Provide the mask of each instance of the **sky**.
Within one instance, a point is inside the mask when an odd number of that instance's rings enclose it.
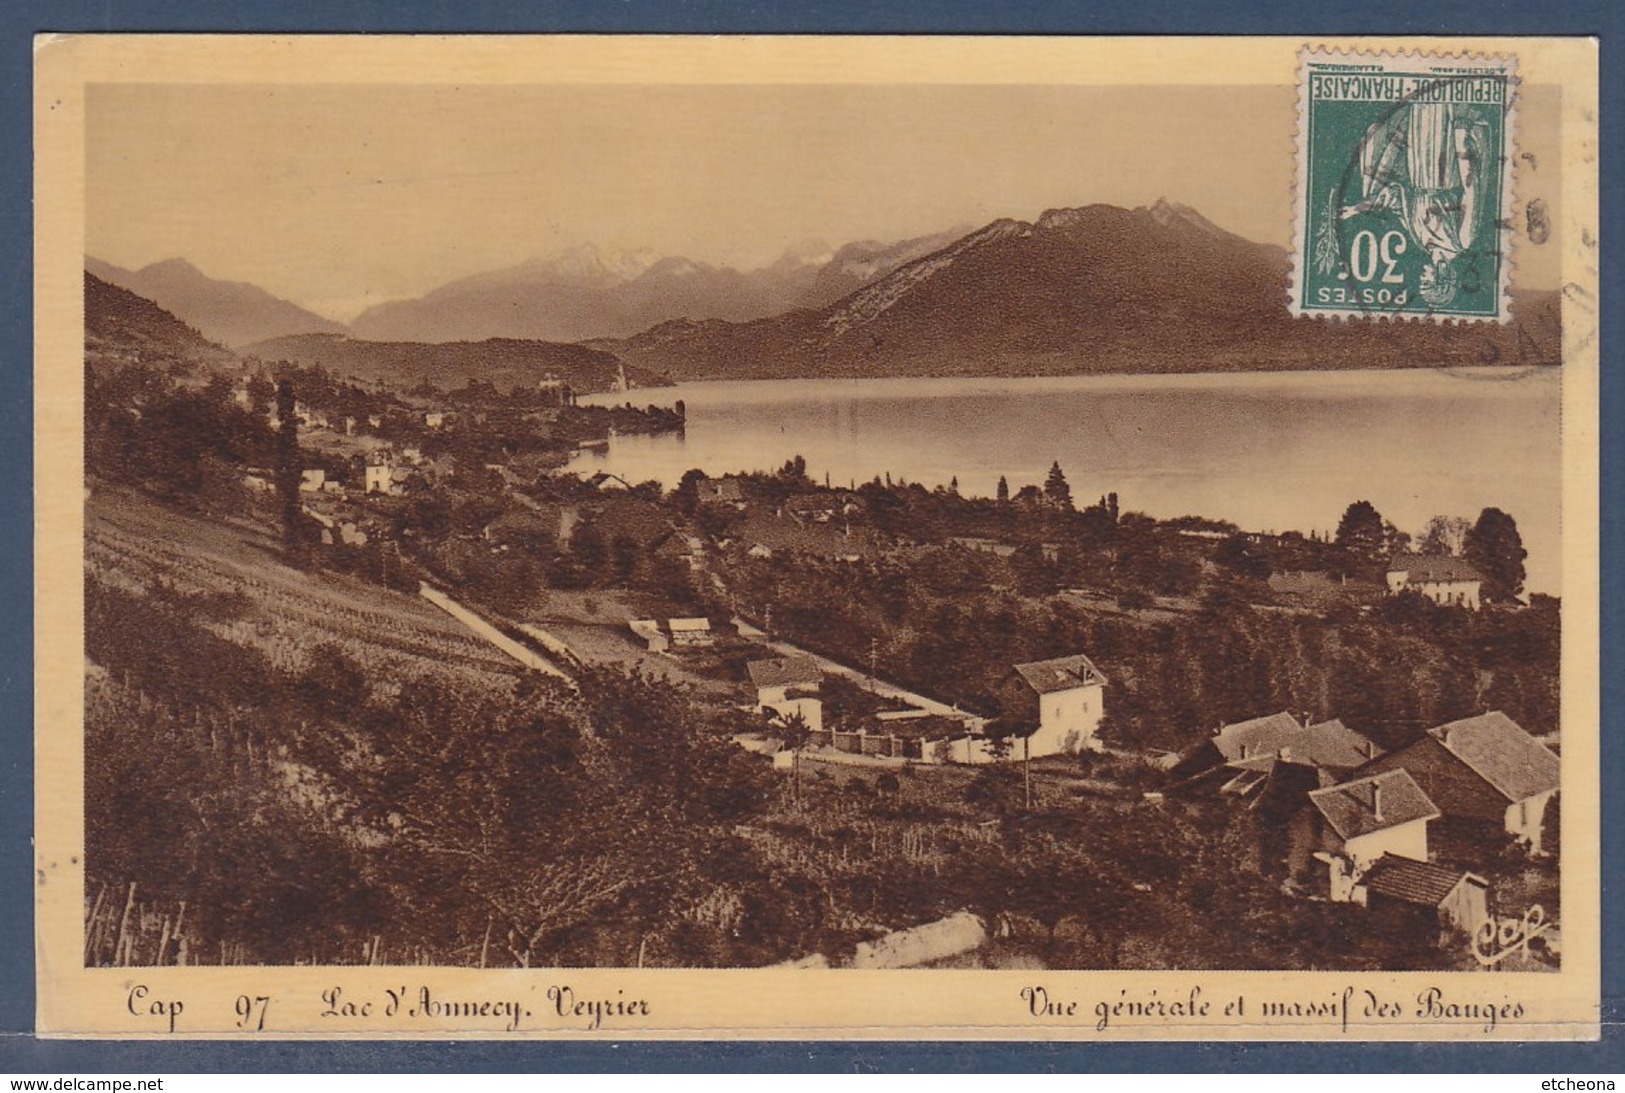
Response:
[[[590,243],[606,251],[643,249],[741,269],[768,265],[790,248],[906,238],[1008,216],[1030,220],[1048,209],[1100,202],[1134,208],[1164,198],[1189,204],[1220,226],[1252,240],[1287,245],[1290,234],[1295,91],[1291,88],[821,85],[727,86],[259,86],[102,84],[89,90],[86,153],[86,251],[127,269],[182,256],[213,277],[247,282],[346,322],[371,303],[419,295],[449,281]],[[1534,280],[1543,272],[1519,260]]]

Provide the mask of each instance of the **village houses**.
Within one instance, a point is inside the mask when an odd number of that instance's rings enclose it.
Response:
[[[816,662],[806,656],[782,656],[774,658],[749,662],[746,667],[751,684],[755,688],[757,707],[783,720],[799,716],[810,731],[822,731],[822,703],[818,695],[822,674]]]
[[[668,619],[668,629],[671,636],[671,644],[675,646],[704,646],[714,643],[714,636],[709,619],[702,617]]]
[[[646,650],[653,653],[664,653],[670,648],[670,640],[667,634],[663,632],[658,621],[653,619],[635,619],[629,621],[628,625],[634,636],[644,643]]]
[[[1308,796],[1312,809],[1301,813],[1308,822],[1308,845],[1319,845],[1309,855],[1326,866],[1326,884],[1321,890],[1335,902],[1354,899],[1353,886],[1385,854],[1422,862],[1428,861],[1427,823],[1441,815],[1438,808],[1406,770],[1398,769],[1379,773],[1341,784],[1311,791]]]
[[[1447,817],[1497,827],[1539,851],[1547,806],[1560,788],[1560,767],[1558,757],[1503,713],[1496,711],[1434,727],[1409,745],[1374,760],[1363,769],[1365,773],[1403,769],[1411,774]]]
[[[1033,717],[1011,719],[1030,733],[995,734],[986,719],[967,712],[935,713],[917,707],[875,713],[872,725],[815,731],[810,743],[853,754],[936,763],[977,765],[1099,750],[1098,729],[1103,713],[1104,676],[1085,656],[1077,655],[1013,666],[1012,690],[1033,707]],[[759,669],[751,665],[751,677],[761,695],[763,681],[775,686],[779,680],[778,669]]]
[[[1466,559],[1449,556],[1402,554],[1394,558],[1387,567],[1386,580],[1389,593],[1395,595],[1405,591],[1414,591],[1443,606],[1458,606],[1473,610],[1480,608],[1480,594],[1483,577]]]
[[[716,479],[706,477],[698,479],[695,485],[697,502],[703,505],[723,505],[742,510],[746,505],[739,479],[731,477]]]
[[[1308,716],[1301,720],[1286,711],[1222,726],[1211,737],[1167,766],[1179,778],[1191,778],[1217,770],[1225,771],[1224,791],[1244,796],[1250,794],[1278,764],[1287,764],[1313,769],[1320,787],[1341,781],[1347,774],[1382,754],[1381,748],[1335,719],[1315,724]]]
[[[1393,930],[1426,928],[1472,934],[1489,915],[1489,881],[1471,870],[1498,854],[1508,835],[1539,851],[1542,821],[1560,778],[1557,756],[1498,711],[1437,726],[1404,747],[1388,753],[1335,719],[1318,723],[1283,712],[1221,726],[1210,739],[1161,764],[1175,780],[1173,792],[1215,792],[1254,816],[1258,869],[1283,869],[1289,882],[1323,898],[1366,905]],[[1430,826],[1450,820],[1467,827],[1443,829],[1443,845],[1430,838]]]
[[[1354,899],[1368,906],[1377,921],[1372,928],[1392,933],[1434,926],[1443,935],[1458,933],[1472,936],[1489,916],[1488,882],[1477,873],[1393,855],[1384,855],[1368,870],[1355,888]]]
[[[1021,749],[1024,758],[1056,754],[1072,754],[1101,748],[1097,735],[1104,712],[1104,690],[1107,679],[1086,655],[1078,655],[1014,665],[1014,672],[1035,695],[1037,727],[1026,739]]]
[[[393,461],[387,449],[380,449],[368,454],[364,472],[364,493],[369,494],[388,494],[392,492],[393,484]]]

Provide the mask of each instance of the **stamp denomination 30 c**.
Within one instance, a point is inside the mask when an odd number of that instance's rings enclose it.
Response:
[[[1515,62],[1510,58],[1307,53],[1300,67],[1297,204],[1292,303],[1294,313],[1351,316],[1384,315],[1506,321]]]

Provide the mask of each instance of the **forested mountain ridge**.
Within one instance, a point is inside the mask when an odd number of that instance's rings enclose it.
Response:
[[[105,281],[88,272],[84,276],[84,331],[87,361],[156,364],[177,363],[200,364],[216,369],[233,367],[238,363],[235,355],[150,300]]]
[[[1486,364],[1556,364],[1559,359],[1559,307],[1555,292],[1516,295],[1509,325],[1293,319],[1285,308],[1288,262],[1285,251],[1224,232],[1187,207],[1160,202],[1132,210],[1105,205],[1047,211],[1035,221],[997,220],[828,305],[746,323],[673,321],[628,338],[593,342],[629,361],[678,380],[930,375],[1038,375],[1374,368]]]

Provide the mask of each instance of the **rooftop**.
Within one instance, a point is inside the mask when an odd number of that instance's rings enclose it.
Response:
[[[1483,576],[1474,566],[1463,558],[1451,556],[1406,554],[1397,556],[1390,562],[1388,569],[1389,573],[1404,572],[1408,583],[1474,581],[1483,581]]]
[[[1385,853],[1359,881],[1371,892],[1420,906],[1437,907],[1465,880],[1483,881],[1471,873]]]
[[[744,498],[738,479],[728,478],[716,479],[706,478],[696,483],[697,497],[703,501],[738,502]]]
[[[788,516],[777,516],[754,510],[736,530],[737,539],[748,546],[759,545],[773,551],[795,551],[815,556],[840,557],[865,554],[876,545],[870,529],[861,526],[848,529],[836,523],[805,523]]]
[[[751,683],[758,689],[774,687],[811,686],[821,683],[822,674],[815,661],[804,656],[787,656],[749,662],[746,667]]]
[[[965,721],[939,715],[931,715],[900,722],[889,722],[883,726],[884,731],[900,737],[913,737],[925,741],[936,741],[946,739],[956,739],[973,734]]]
[[[1071,690],[1086,686],[1106,684],[1106,678],[1086,656],[1078,654],[1071,656],[1042,661],[1014,665],[1014,670],[1036,691],[1041,694]]]
[[[630,490],[631,486],[626,480],[617,475],[607,472],[597,472],[585,481],[587,485],[600,491]]]
[[[1560,763],[1558,757],[1501,711],[1495,711],[1431,728],[1428,732],[1459,760],[1482,778],[1511,803],[1560,788]]]
[[[1311,802],[1341,838],[1348,840],[1416,821],[1438,818],[1441,813],[1406,770],[1394,770],[1334,786],[1312,791],[1308,794]]]
[[[1306,726],[1287,712],[1280,713],[1223,726],[1213,740],[1215,745],[1232,766],[1242,760],[1269,756],[1314,766],[1353,769],[1383,753],[1380,748],[1336,719]]]

